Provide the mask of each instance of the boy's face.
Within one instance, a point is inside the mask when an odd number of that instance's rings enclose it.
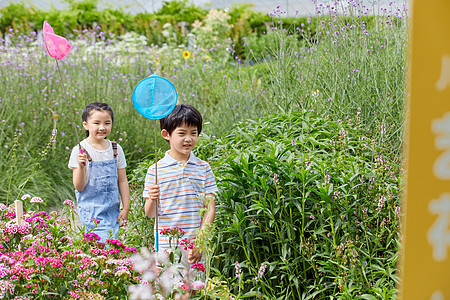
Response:
[[[190,153],[196,145],[198,140],[198,128],[195,126],[188,126],[184,123],[178,127],[170,134],[164,128],[161,133],[163,138],[169,141],[171,149],[169,153],[174,158],[177,160],[186,162],[189,159]]]

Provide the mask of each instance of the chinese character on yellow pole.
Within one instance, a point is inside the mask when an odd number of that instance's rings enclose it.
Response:
[[[439,300],[450,299],[450,1],[446,0],[425,1],[417,0],[412,2],[412,33],[410,37],[409,100],[408,107],[407,166],[406,194],[404,200],[405,214],[403,220],[403,247],[400,270],[401,274],[400,295],[402,300],[416,299]]]

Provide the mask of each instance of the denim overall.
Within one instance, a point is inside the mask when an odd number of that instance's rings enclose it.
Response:
[[[110,231],[112,231],[112,238],[117,238],[119,227],[118,217],[120,210],[120,199],[118,185],[117,158],[117,144],[112,142],[114,153],[114,159],[106,161],[92,161],[88,153],[89,167],[89,179],[83,191],[79,192],[75,190],[80,218],[81,222],[85,227],[86,232],[95,227],[93,217],[100,222],[94,231],[101,239],[100,241],[104,243],[110,236]]]

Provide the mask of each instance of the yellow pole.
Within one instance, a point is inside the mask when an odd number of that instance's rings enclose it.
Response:
[[[408,67],[408,93],[409,91],[407,130],[406,191],[402,207],[403,214],[402,227],[402,249],[400,264],[400,299],[406,300],[415,299],[438,300],[450,299],[450,119],[450,0],[412,1],[412,23],[410,39],[410,57]]]

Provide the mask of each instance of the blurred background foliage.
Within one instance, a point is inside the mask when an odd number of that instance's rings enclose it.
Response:
[[[52,9],[45,11],[24,2],[12,3],[0,9],[0,38],[12,29],[16,33],[27,34],[31,32],[39,32],[45,19],[51,24],[56,34],[68,37],[75,36],[74,30],[80,32],[86,29],[100,29],[105,32],[111,33],[117,36],[130,32],[134,32],[146,37],[149,45],[161,45],[167,41],[162,34],[164,24],[171,24],[179,42],[187,43],[186,34],[193,29],[192,25],[197,21],[202,22],[207,16],[209,11],[193,4],[188,0],[180,0],[166,1],[160,9],[154,13],[141,13],[134,15],[128,13],[119,8],[98,9],[98,0],[86,0],[80,1],[66,0],[69,7],[65,10]],[[239,43],[241,38],[254,33],[258,36],[262,36],[271,26],[271,17],[267,14],[253,10],[251,5],[247,3],[238,3],[233,5],[227,13],[229,16],[228,23],[231,29],[226,36]],[[315,22],[307,22],[308,17],[282,17],[286,28],[293,30],[302,23],[309,24],[308,29],[313,34],[315,30]],[[239,55],[243,54],[239,46],[236,51]]]

